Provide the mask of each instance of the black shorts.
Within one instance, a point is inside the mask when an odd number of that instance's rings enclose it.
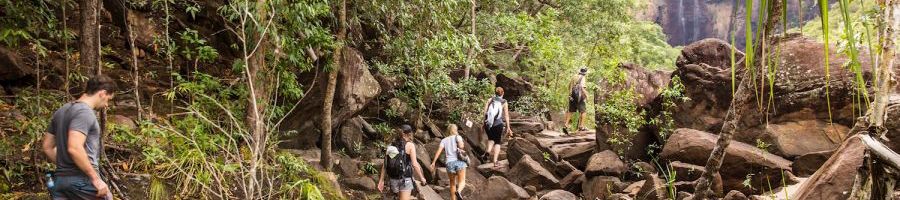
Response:
[[[586,101],[584,100],[569,100],[568,107],[568,112],[579,112],[584,113],[586,110]]]
[[[505,126],[503,125],[496,126],[488,128],[485,124],[485,129],[489,140],[494,142],[496,144],[501,144],[502,135],[505,129]]]

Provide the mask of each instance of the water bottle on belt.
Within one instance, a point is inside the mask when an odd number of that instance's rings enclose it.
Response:
[[[52,190],[55,185],[54,181],[53,180],[51,172],[46,174],[47,180],[46,184],[48,189]]]

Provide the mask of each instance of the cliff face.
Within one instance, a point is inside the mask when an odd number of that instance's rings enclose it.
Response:
[[[733,26],[736,33],[737,48],[743,48],[745,39],[744,34],[745,28],[745,2],[733,0],[650,0],[642,11],[636,13],[639,19],[652,21],[660,24],[668,38],[668,43],[674,46],[683,46],[707,38],[717,38],[729,41],[729,29]],[[796,27],[818,16],[818,5],[814,1],[788,0],[787,16],[790,28]],[[759,0],[754,0],[752,24],[755,29],[760,5]],[[732,12],[736,3],[737,9],[732,20]]]

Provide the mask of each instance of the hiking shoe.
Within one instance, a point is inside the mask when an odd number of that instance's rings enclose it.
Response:
[[[461,200],[463,199],[461,193],[458,191],[455,192],[457,198],[456,198],[457,200]]]
[[[569,133],[567,129],[568,128],[563,128],[562,130],[564,134],[568,135]]]
[[[588,129],[584,128],[580,128],[579,131],[588,131]]]

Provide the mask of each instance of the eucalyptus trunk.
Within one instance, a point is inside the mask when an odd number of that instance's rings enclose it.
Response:
[[[334,51],[332,59],[333,59],[332,68],[329,75],[324,98],[321,127],[322,133],[322,141],[321,162],[325,171],[331,171],[333,167],[332,148],[332,134],[333,130],[332,119],[332,110],[337,77],[342,65],[342,54],[346,32],[346,0],[342,0],[340,5],[339,22],[339,30],[337,36],[337,40],[338,46]]]

